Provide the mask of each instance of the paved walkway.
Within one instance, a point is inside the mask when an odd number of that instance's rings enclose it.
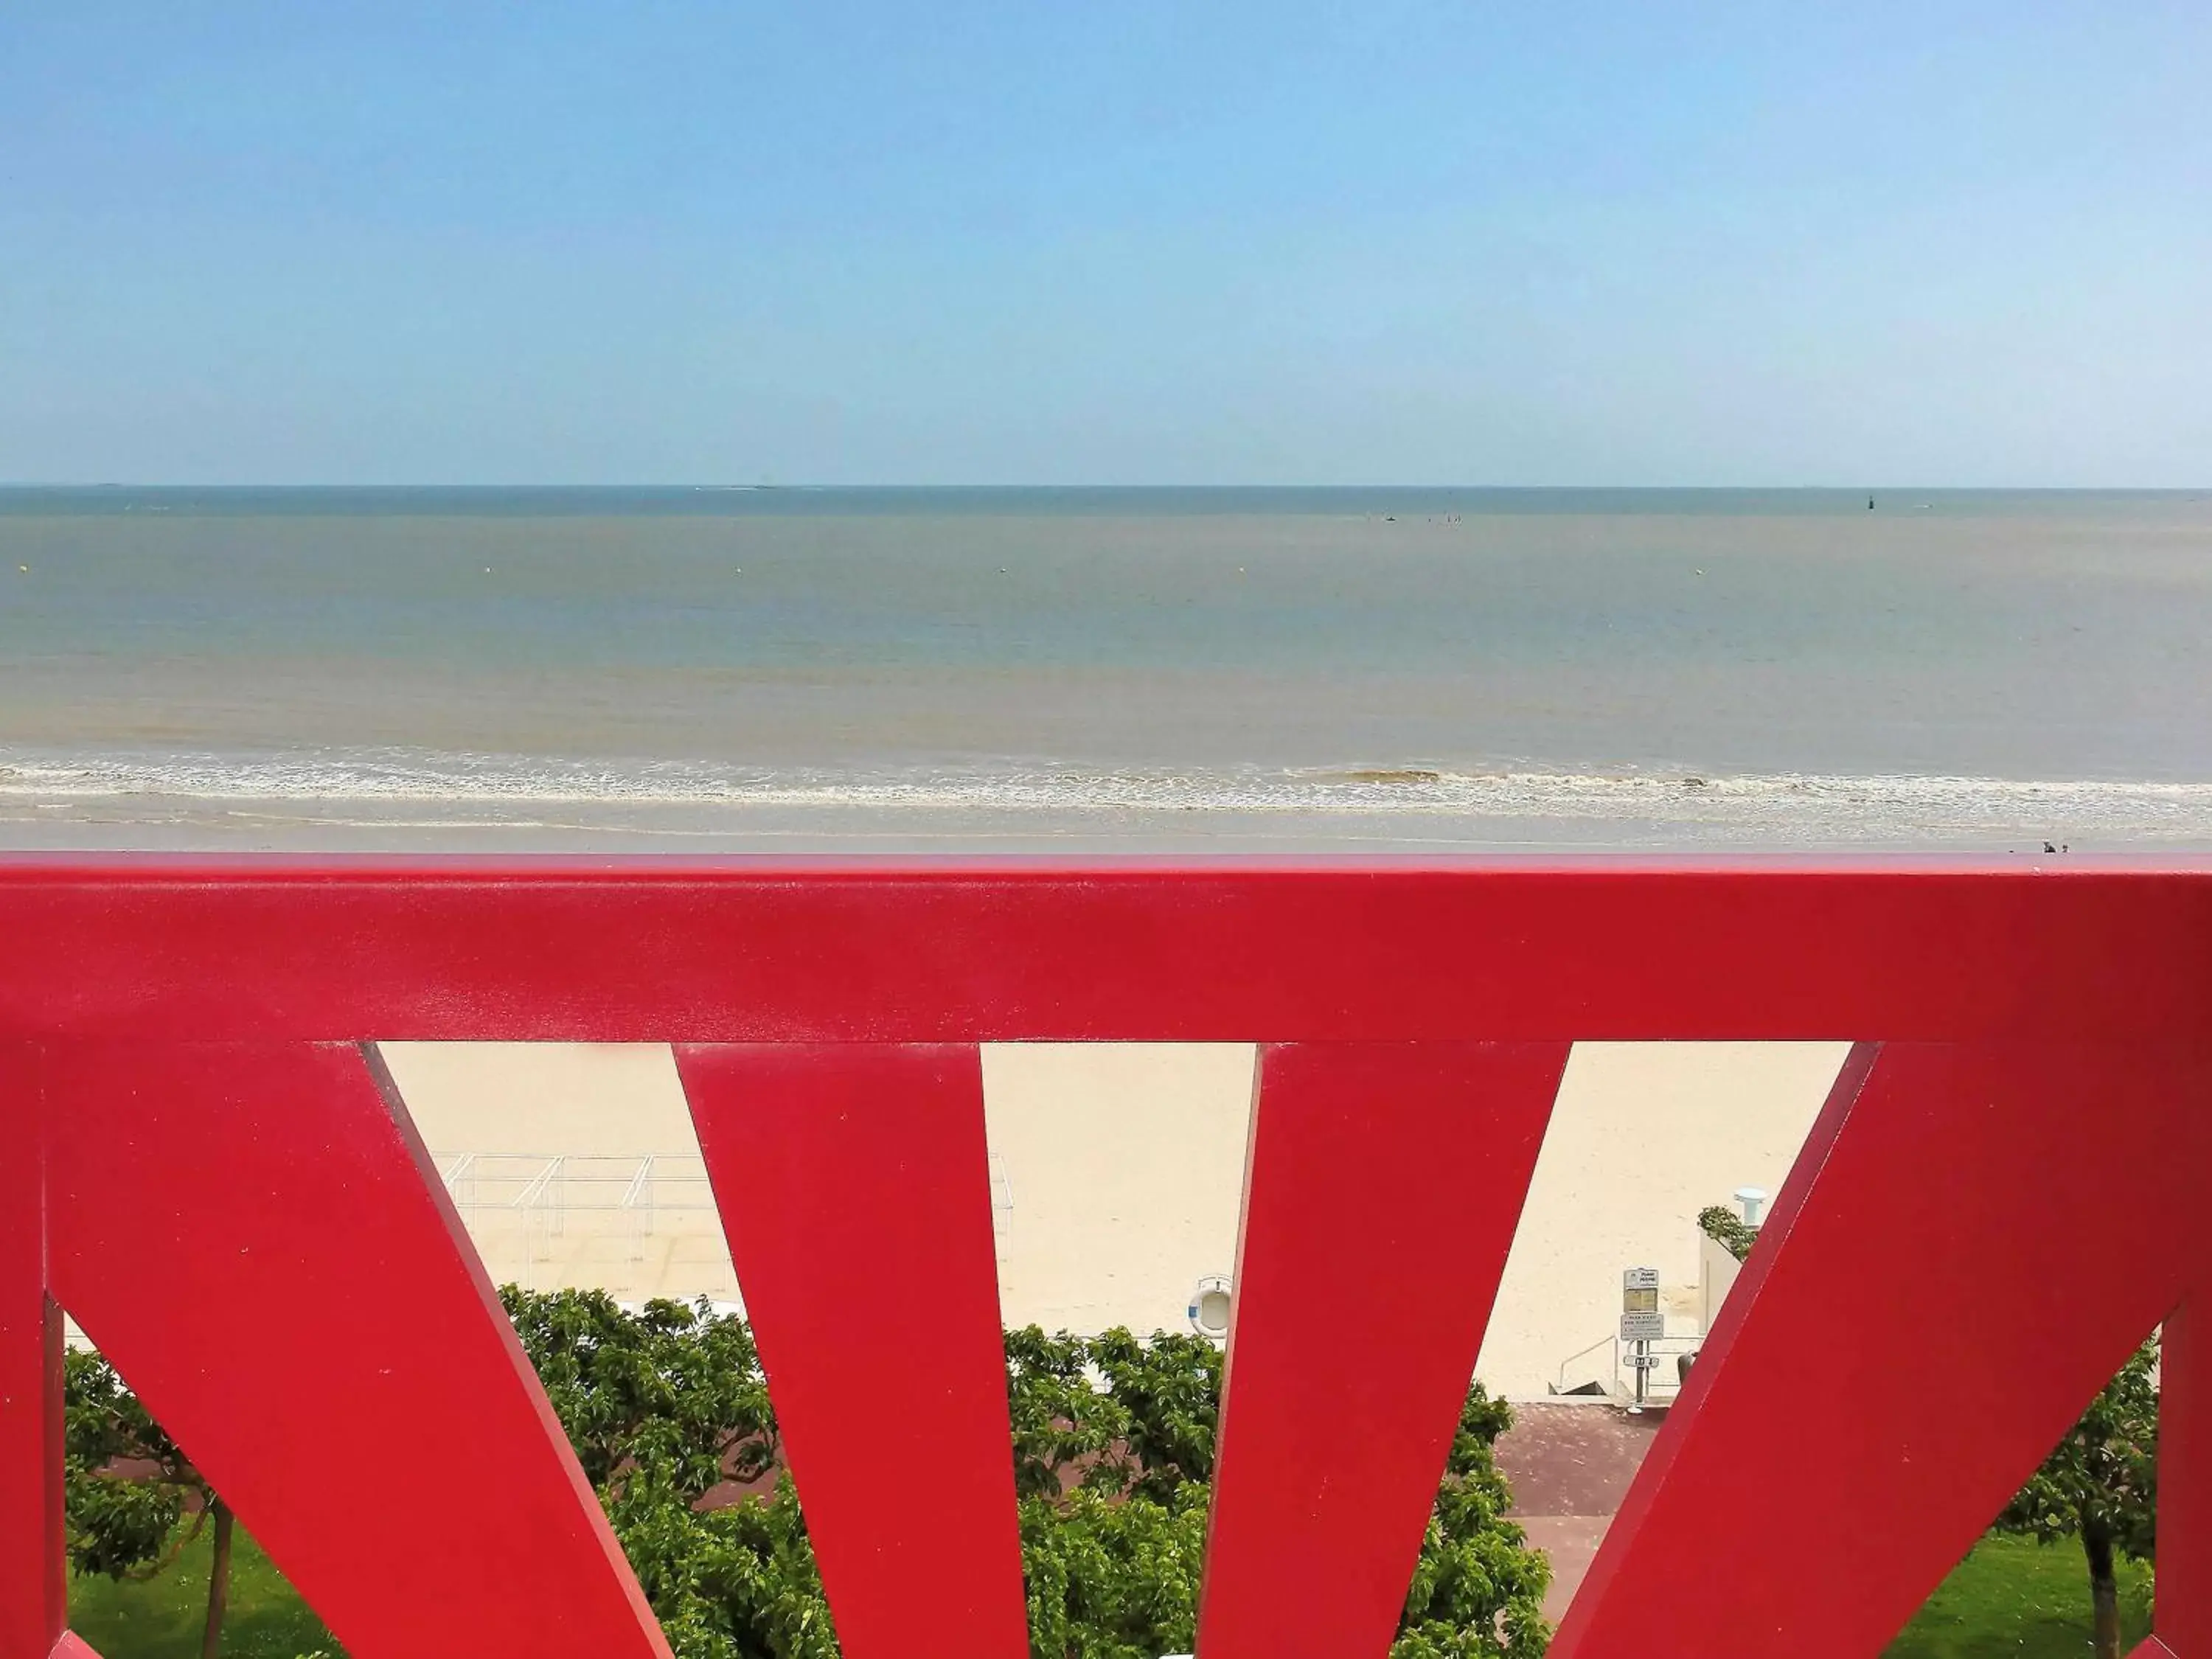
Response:
[[[1515,1426],[1497,1443],[1496,1457],[1515,1494],[1513,1517],[1524,1528],[1532,1544],[1545,1550],[1553,1563],[1553,1579],[1543,1611],[1556,1625],[1578,1589],[1665,1413],[1655,1411],[1638,1416],[1607,1404],[1516,1404]]]

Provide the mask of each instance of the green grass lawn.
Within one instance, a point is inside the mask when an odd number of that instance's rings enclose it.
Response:
[[[1887,1652],[1888,1659],[2072,1659],[2087,1650],[2090,1613],[2086,1572],[2078,1543],[2068,1540],[2044,1547],[2021,1538],[1987,1538],[1956,1568]],[[106,1659],[197,1659],[204,1607],[209,1542],[203,1535],[167,1572],[149,1582],[116,1583],[103,1577],[72,1577],[70,1589],[72,1626]],[[237,1536],[231,1601],[223,1646],[224,1659],[283,1659],[336,1648],[321,1626],[241,1528]],[[2140,1641],[2149,1624],[2151,1572],[2137,1563],[2121,1562],[2122,1619],[2128,1644]]]
[[[69,1586],[70,1624],[106,1659],[198,1659],[204,1620],[210,1537],[204,1532],[170,1569],[149,1581],[116,1583],[104,1577],[72,1576]],[[234,1534],[233,1570],[222,1648],[223,1659],[295,1659],[295,1655],[337,1651],[322,1626],[241,1528]]]
[[[1888,1659],[2073,1659],[2087,1653],[2092,1617],[2087,1572],[2079,1541],[2067,1539],[2045,1547],[2024,1538],[1993,1536],[1984,1540],[1950,1575],[1887,1651]],[[2118,1565],[2124,1651],[2148,1632],[2152,1578],[2149,1568],[2124,1559]]]

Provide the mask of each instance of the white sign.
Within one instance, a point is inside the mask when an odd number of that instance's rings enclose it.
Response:
[[[1625,1269],[1623,1274],[1623,1290],[1656,1290],[1659,1285],[1659,1272],[1656,1267],[1641,1267]]]
[[[1622,1313],[1620,1319],[1619,1337],[1624,1342],[1662,1340],[1666,1335],[1664,1315],[1656,1312]]]

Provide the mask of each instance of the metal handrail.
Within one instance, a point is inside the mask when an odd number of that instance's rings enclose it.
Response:
[[[1554,1388],[1554,1394],[1564,1395],[1568,1392],[1565,1381],[1567,1370],[1576,1361],[1609,1346],[1613,1350],[1613,1370],[1616,1381],[1618,1376],[1618,1334],[1609,1334],[1565,1358],[1558,1369]]]

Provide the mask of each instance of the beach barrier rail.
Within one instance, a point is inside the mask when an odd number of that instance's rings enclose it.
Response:
[[[60,1352],[64,1310],[114,1363],[356,1659],[665,1655],[667,1648],[518,1346],[446,1187],[374,1048],[378,1040],[672,1042],[844,1651],[854,1659],[1020,1659],[1026,1652],[978,1043],[1234,1040],[1261,1047],[1198,1648],[1206,1659],[1379,1659],[1385,1653],[1569,1049],[1574,1040],[1851,1040],[1850,1054],[1553,1647],[1567,1659],[1638,1652],[1877,1654],[2146,1333],[2165,1333],[2154,1654],[2212,1659],[2212,1247],[2195,1213],[2212,1184],[2212,865],[2185,860],[830,860],[173,859],[51,855],[0,860],[0,1659],[71,1653],[61,1535]],[[473,1469],[410,1510],[411,1548],[368,1553],[327,1462],[333,1420],[357,1467]],[[1881,1343],[1834,1340],[1868,1283],[1885,1287]],[[893,1502],[885,1469],[931,1468],[932,1504]]]
[[[644,1275],[649,1240],[674,1228],[694,1235],[683,1242],[707,1246],[720,1261],[688,1260],[683,1284],[654,1283],[651,1293],[690,1301],[701,1295],[725,1300],[733,1294],[709,1178],[703,1161],[693,1154],[614,1154],[434,1151],[432,1158],[479,1255],[497,1279],[532,1290],[624,1282]],[[572,1216],[584,1224],[571,1233]]]

